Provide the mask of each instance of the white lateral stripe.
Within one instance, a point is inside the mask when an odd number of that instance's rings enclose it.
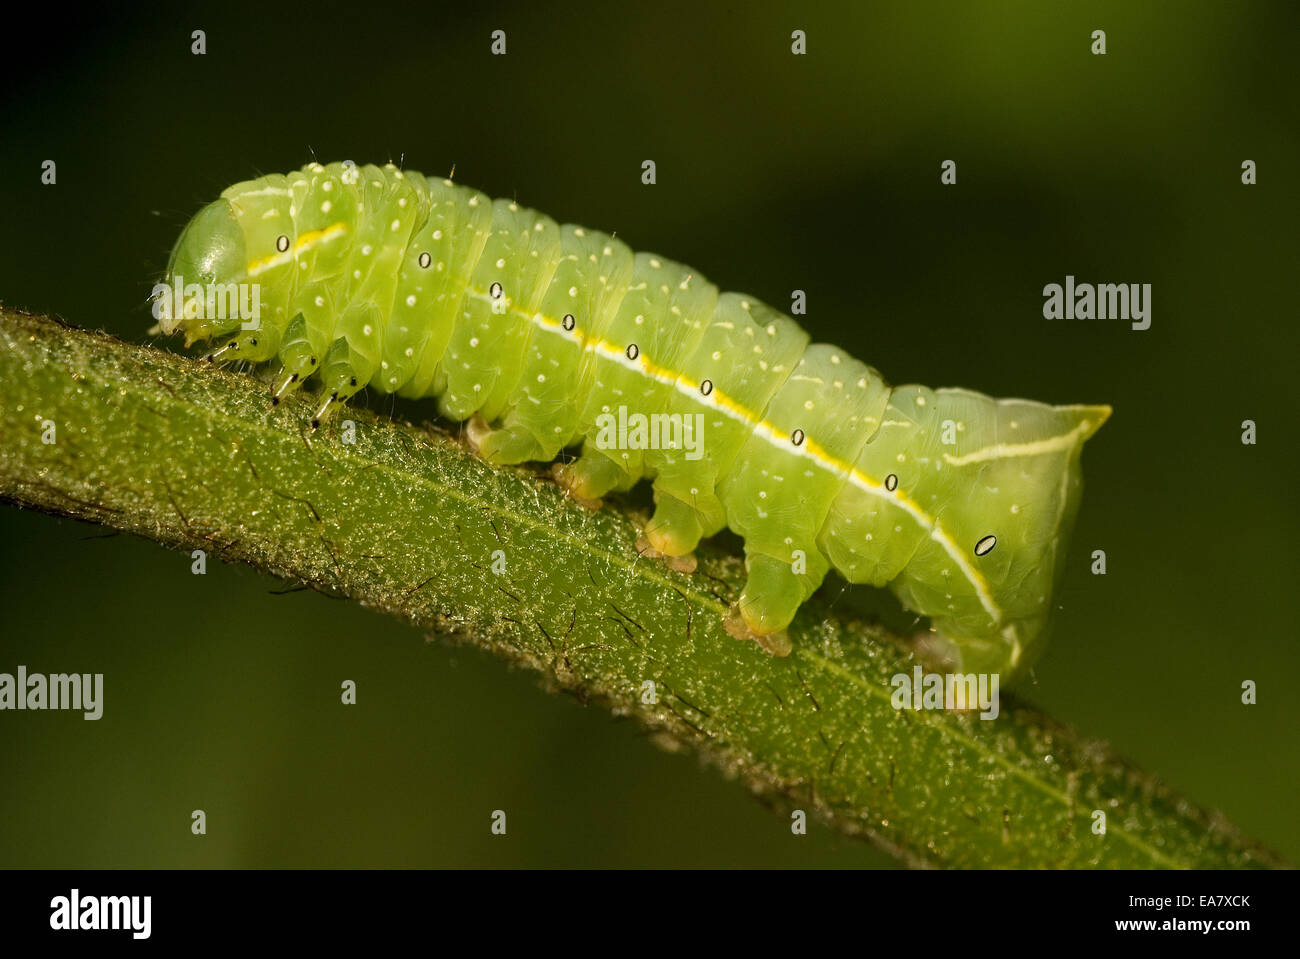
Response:
[[[1083,422],[1066,434],[1043,440],[1020,444],[997,444],[961,456],[943,455],[946,463],[957,466],[998,459],[1026,456],[1035,456],[1066,449],[1074,445],[1078,436],[1088,428],[1089,422]]]

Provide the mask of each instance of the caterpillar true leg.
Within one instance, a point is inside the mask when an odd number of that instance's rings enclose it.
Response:
[[[239,345],[235,337],[202,356],[203,360],[210,363],[222,363],[233,362],[239,359],[238,350]]]
[[[275,356],[275,347],[279,340],[271,331],[250,330],[239,332],[229,338],[221,345],[203,357],[207,362],[226,363],[244,361],[255,363],[265,362]]]
[[[312,417],[310,424],[313,430],[318,429],[332,411],[332,407],[338,400],[337,394],[333,393],[329,393],[325,397],[323,401]]]
[[[303,314],[299,312],[288,326],[280,344],[279,357],[282,368],[272,395],[272,405],[276,405],[287,396],[302,387],[305,381],[319,371],[320,361],[317,351],[311,344]]]
[[[271,405],[278,405],[286,396],[300,388],[302,381],[298,373],[283,371],[272,394]]]
[[[356,353],[350,349],[346,340],[340,337],[331,347],[321,364],[320,374],[323,400],[312,420],[312,427],[317,428],[325,421],[336,407],[343,404],[360,389],[365,381],[365,365],[359,362]]]

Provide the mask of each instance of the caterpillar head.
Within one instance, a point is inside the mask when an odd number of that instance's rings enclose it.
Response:
[[[155,288],[155,313],[160,331],[167,334],[181,331],[188,344],[237,330],[240,325],[239,313],[226,308],[227,298],[245,280],[248,268],[244,235],[230,201],[219,199],[200,210],[186,226],[172,251],[164,283]],[[214,301],[223,308],[213,310]]]

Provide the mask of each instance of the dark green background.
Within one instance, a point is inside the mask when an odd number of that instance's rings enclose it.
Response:
[[[889,378],[1060,402],[1110,402],[1116,413],[1085,453],[1086,491],[1053,640],[1027,699],[1160,773],[1169,783],[1294,859],[1300,854],[1294,795],[1300,776],[1294,471],[1298,8],[1292,3],[1028,3],[868,5],[522,4],[505,8],[294,4],[292,16],[172,9],[9,32],[0,129],[0,299],[140,341],[151,322],[144,301],[184,220],[230,182],[319,160],[396,161],[503,195],[690,263],[716,283],[788,308],[791,289],[808,291],[807,328],[877,366]],[[805,839],[692,757],[664,754],[632,726],[555,695],[473,651],[449,649],[383,617],[228,566],[191,576],[188,557],[91,527],[0,509],[0,670],[105,672],[106,716],[95,724],[68,713],[0,713],[0,865],[57,866],[880,864],[884,855],[815,827]],[[1070,272],[1082,281],[1152,283],[1153,327],[1139,334],[1120,322],[1044,321],[1041,288]],[[488,835],[492,809],[509,811],[509,837]],[[508,31],[508,56],[489,56],[490,30]],[[339,706],[339,683],[359,683],[359,706]],[[190,836],[189,811],[207,810],[208,836]],[[1088,554],[1105,548],[1109,575],[1089,575]],[[790,55],[791,29],[808,31],[808,55]],[[189,54],[191,29],[207,30],[207,56]],[[1239,704],[1244,679],[1259,682],[1259,706]],[[1259,445],[1239,443],[1244,418],[1259,422]],[[958,161],[958,186],[939,185],[944,159]],[[1240,184],[1242,160],[1258,162],[1259,185]],[[39,184],[44,159],[58,162],[57,186]],[[642,160],[657,161],[658,185],[640,184]],[[1095,28],[1107,30],[1107,56],[1089,54]],[[428,404],[402,404],[402,416],[431,416]]]

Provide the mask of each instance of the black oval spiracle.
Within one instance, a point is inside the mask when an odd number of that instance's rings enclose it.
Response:
[[[626,355],[629,360],[636,360],[639,355],[639,347],[634,343],[628,346],[626,350]]]
[[[796,428],[791,435],[791,441],[793,445],[797,447],[802,445],[806,439],[806,435],[803,430]]]
[[[503,287],[499,282],[495,282],[490,285],[489,292],[490,296],[494,299],[500,299],[503,294]]]
[[[894,474],[890,474],[886,477],[884,485],[887,490],[891,492],[896,491],[898,484],[898,477]]]
[[[432,262],[431,255],[426,251],[420,254],[418,258],[418,265],[423,269],[428,269]]]
[[[280,235],[276,241],[276,247],[277,251],[282,253],[288,251],[290,242],[287,235]]]
[[[562,320],[562,328],[566,331],[572,332],[576,326],[576,320],[573,314],[565,314]]]
[[[700,388],[701,395],[708,396],[713,392],[713,384],[711,380],[706,379],[701,382],[699,389]]]
[[[973,549],[976,556],[983,556],[991,552],[996,545],[997,540],[995,535],[989,534],[978,541]]]

